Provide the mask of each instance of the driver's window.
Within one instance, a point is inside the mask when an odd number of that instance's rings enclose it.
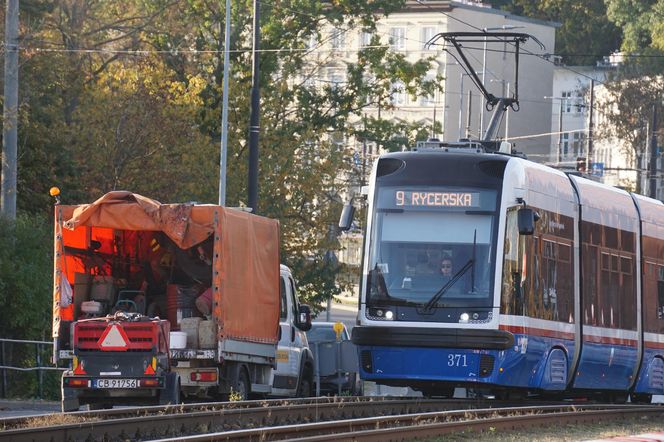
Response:
[[[280,277],[280,319],[284,321],[287,320],[287,298],[286,289],[284,279],[283,277]]]

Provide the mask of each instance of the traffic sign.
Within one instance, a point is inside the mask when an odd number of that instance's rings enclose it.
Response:
[[[99,348],[104,351],[127,351],[129,344],[129,339],[124,330],[119,324],[112,324],[106,328],[99,340],[98,343]]]

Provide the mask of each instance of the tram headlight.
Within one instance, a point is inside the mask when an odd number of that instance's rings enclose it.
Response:
[[[368,308],[367,318],[375,320],[383,320],[390,321],[394,320],[394,312],[390,310],[383,308]]]
[[[460,315],[459,322],[460,323],[468,323],[469,319],[470,318],[468,313],[463,313]]]

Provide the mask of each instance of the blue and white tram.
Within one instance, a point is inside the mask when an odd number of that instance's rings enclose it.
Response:
[[[652,394],[664,394],[664,205],[660,202],[542,166],[519,157],[468,149],[433,148],[382,155],[374,166],[368,196],[369,204],[358,317],[351,339],[359,346],[361,378],[385,385],[413,387],[428,396],[450,396],[457,385],[490,391],[504,397],[511,393],[540,392],[575,395],[595,393],[622,399],[630,392],[633,400],[649,401]],[[441,265],[452,263],[452,275],[443,275]]]

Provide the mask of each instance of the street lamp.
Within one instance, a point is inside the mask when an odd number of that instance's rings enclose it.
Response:
[[[507,24],[501,26],[495,27],[485,27],[481,30],[486,33],[491,31],[510,30],[521,28],[524,28],[524,26],[519,26]],[[483,51],[482,74],[482,84],[485,84],[486,66],[487,40],[484,36]],[[482,106],[480,109],[480,121],[479,138],[481,139],[484,131],[483,124],[484,109]],[[504,48],[503,55],[505,52]]]
[[[464,92],[464,78],[471,75],[470,73],[464,73],[462,72],[460,76],[460,94],[459,117],[459,139],[468,138],[468,133],[470,129],[470,119],[471,113],[470,109],[471,105],[471,100],[472,96],[470,90],[469,93],[468,106],[469,106],[467,127],[466,134],[467,135],[463,136],[463,114]]]

